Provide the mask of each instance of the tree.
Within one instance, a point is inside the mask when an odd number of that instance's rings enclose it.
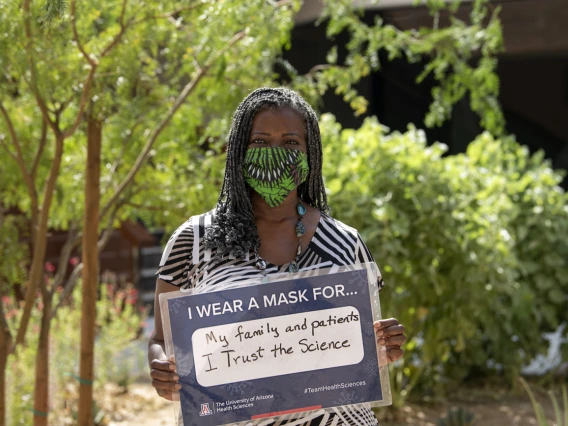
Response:
[[[2,28],[8,36],[2,42],[4,75],[2,81],[2,103],[0,107],[9,138],[2,144],[19,168],[28,195],[13,203],[30,216],[33,252],[23,315],[13,347],[24,343],[30,313],[39,288],[44,306],[36,363],[36,386],[34,408],[34,425],[47,424],[48,400],[49,321],[59,307],[52,305],[54,289],[64,284],[66,293],[71,290],[74,280],[64,280],[71,250],[80,242],[82,208],[77,198],[82,199],[84,180],[79,166],[85,162],[83,128],[92,138],[100,130],[102,161],[115,163],[103,176],[102,207],[97,219],[114,226],[114,219],[130,215],[133,207],[127,205],[139,190],[135,181],[140,170],[155,153],[155,145],[178,112],[187,118],[173,121],[190,134],[209,137],[205,131],[196,129],[211,120],[210,116],[229,105],[259,83],[272,81],[272,60],[286,41],[291,26],[292,4],[286,2],[270,5],[263,2],[204,2],[190,4],[129,2],[113,5],[104,2],[84,4],[70,3],[69,15],[50,24],[42,8],[27,0],[21,9],[14,3],[3,10]],[[54,281],[48,286],[41,275],[49,227],[70,229],[70,234]],[[84,262],[74,270],[73,279],[86,264],[85,295],[92,297],[97,279],[96,255],[83,251]],[[91,374],[92,333],[88,334],[82,352],[82,373]],[[91,422],[88,392],[81,400],[80,421]],[[101,230],[91,223],[84,235],[84,248],[93,247],[93,232]],[[94,297],[83,301],[87,314],[93,312]],[[222,78],[232,83],[221,93],[218,89]],[[86,330],[92,329],[92,321],[86,316],[83,324]],[[92,377],[81,377],[82,387],[87,386]],[[96,187],[87,196],[96,203]],[[193,115],[201,116],[200,122],[188,120]],[[98,246],[104,245],[106,232],[98,241]],[[190,95],[195,99],[190,105],[185,102]],[[42,197],[37,194],[40,184],[43,188]],[[193,155],[204,149],[194,147]],[[195,21],[209,25],[194,26]],[[52,207],[54,196],[59,204]],[[92,122],[100,123],[94,130]],[[93,218],[90,210],[85,216]]]

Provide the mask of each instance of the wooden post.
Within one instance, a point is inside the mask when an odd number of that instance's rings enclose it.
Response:
[[[91,116],[88,120],[87,133],[87,155],[86,166],[84,223],[82,243],[82,257],[83,263],[81,340],[80,363],[80,387],[78,421],[78,426],[93,426],[93,411],[94,349],[97,291],[99,282],[98,259],[98,251],[97,247],[99,222],[100,194],[100,160],[102,133],[102,123]]]

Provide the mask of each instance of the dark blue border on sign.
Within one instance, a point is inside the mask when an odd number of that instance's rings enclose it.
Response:
[[[180,397],[184,426],[213,426],[240,422],[272,413],[303,411],[307,408],[321,407],[326,408],[382,400],[382,395],[373,323],[373,317],[366,269],[357,270],[244,287],[213,292],[172,298],[167,301],[178,374],[182,385]],[[191,337],[194,331],[201,328],[340,307],[353,306],[359,311],[364,353],[363,361],[357,364],[208,387],[201,386],[197,381],[193,362]],[[284,293],[294,290],[310,289],[317,287],[333,286],[337,284],[343,285],[346,293],[354,293],[346,296],[292,304],[286,304],[276,307],[263,307],[261,301],[265,295]],[[236,300],[248,301],[254,296],[261,306],[252,310],[202,318],[195,314],[189,321],[188,308],[196,312],[194,306]],[[272,399],[254,400],[254,406],[221,412],[216,410],[216,403],[251,398],[259,395],[273,395]],[[315,388],[344,384],[336,389],[317,392],[305,392],[306,388]],[[361,382],[365,384],[354,387],[344,385]]]

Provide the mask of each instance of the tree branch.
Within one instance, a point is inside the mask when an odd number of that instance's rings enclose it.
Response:
[[[81,233],[77,233],[77,228],[75,224],[72,224],[68,231],[68,236],[66,241],[60,253],[56,276],[55,274],[53,282],[50,292],[53,294],[57,288],[62,284],[65,278],[67,271],[70,258],[73,251],[79,244],[81,241]]]
[[[121,27],[124,27],[124,21],[126,9],[127,3],[128,0],[123,0],[123,2],[120,16],[119,21]]]
[[[114,231],[113,224],[116,217],[116,214],[120,208],[124,204],[118,203],[110,217],[106,228],[103,232],[101,237],[97,244],[97,248],[100,254],[102,252],[108,243],[113,232]]]
[[[2,144],[18,165],[19,167],[28,191],[31,200],[32,216],[32,221],[37,220],[38,208],[38,201],[37,192],[33,178],[26,167],[19,139],[12,122],[5,107],[0,102],[0,110],[5,120],[8,127],[12,142],[16,150],[16,154],[13,154],[2,141]]]
[[[83,89],[80,101],[79,108],[74,123],[67,129],[63,133],[63,137],[64,139],[72,135],[80,124],[82,120],[82,116],[86,106],[90,89],[97,67],[92,65],[89,73],[83,85]]]
[[[72,292],[78,279],[81,275],[83,267],[83,263],[81,262],[75,266],[70,276],[67,280],[64,286],[58,302],[52,311],[51,318],[52,320],[54,318],[59,308],[65,303]],[[107,226],[97,244],[98,252],[101,253],[108,243],[113,232],[113,224],[117,213],[122,204],[118,203],[110,216]],[[80,241],[81,237],[82,236],[78,235],[74,237]]]
[[[43,201],[42,206],[38,213],[38,219],[32,224],[33,228],[34,241],[29,284],[26,294],[25,302],[16,337],[15,346],[24,343],[37,291],[43,280],[43,261],[45,257],[49,216],[49,212],[54,193],[57,180],[59,176],[62,157],[64,140],[60,134],[55,141],[55,150],[48,178],[44,184],[43,193]]]
[[[30,173],[33,181],[35,181],[37,174],[37,172],[46,143],[47,139],[47,125],[43,119],[42,122],[42,127],[40,141],[36,154],[33,161],[31,171]]]
[[[313,66],[305,75],[306,77],[310,77],[316,74],[316,73],[333,67],[337,65],[327,64],[318,64],[320,65]],[[344,68],[342,67],[338,66],[340,67],[338,68]]]
[[[56,123],[50,118],[48,109],[44,101],[39,92],[37,85],[37,75],[32,53],[33,37],[31,26],[31,15],[30,6],[31,0],[24,0],[23,6],[24,14],[24,23],[26,38],[27,39],[26,48],[30,70],[31,77],[30,84],[33,93],[39,108],[40,108],[44,120],[53,130],[57,138],[60,134],[60,131]]]
[[[240,40],[245,37],[245,32],[241,31],[233,36],[224,48],[219,51],[207,63],[203,68],[199,70],[194,78],[186,85],[162,120],[151,133],[142,151],[137,158],[133,166],[125,178],[120,184],[115,192],[102,210],[100,217],[103,218],[117,201],[127,186],[131,184],[135,176],[142,166],[157,139],[169,123],[173,116],[178,110],[203,77],[205,76],[211,67],[217,60]]]
[[[110,173],[109,177],[102,194],[105,194],[110,188],[114,174],[115,174],[123,160],[126,150],[127,144],[131,139],[137,126],[142,123],[146,115],[141,115],[136,121],[130,130],[130,134],[124,140],[119,154],[112,166],[109,173]]]
[[[125,33],[127,31],[128,27],[122,24],[121,25],[121,29],[119,32],[101,53],[100,56],[102,58],[106,56],[120,41],[122,37]]]
[[[76,24],[76,0],[71,0],[70,5],[70,10],[71,16],[70,16],[73,35],[73,39],[82,55],[91,66],[93,69],[98,65],[98,61],[92,58],[86,51],[80,40]]]
[[[91,85],[93,81],[99,62],[88,54],[80,41],[76,25],[76,0],[71,0],[71,18],[73,33],[73,38],[76,43],[78,48],[83,56],[91,66],[90,70],[83,85],[82,93],[78,111],[74,122],[68,129],[63,132],[65,138],[73,134],[81,122],[84,111],[86,106]],[[119,32],[109,44],[99,55],[99,59],[105,57],[120,41],[127,28],[124,24],[124,18],[127,4],[127,0],[123,0],[119,22],[121,28]]]
[[[18,159],[16,155],[16,154],[13,153],[6,144],[3,139],[0,139],[0,145],[5,149],[9,156],[13,159],[15,163],[19,165]]]
[[[56,314],[58,310],[67,300],[69,296],[72,292],[77,281],[81,274],[83,267],[83,262],[77,264],[73,270],[70,276],[67,280],[63,288],[63,290],[57,303],[57,304],[52,311],[51,315],[51,319],[55,318]]]

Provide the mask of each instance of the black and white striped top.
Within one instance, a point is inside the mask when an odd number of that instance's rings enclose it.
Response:
[[[202,241],[206,228],[212,224],[214,210],[207,213],[191,217],[174,232],[167,244],[162,256],[157,274],[160,279],[181,288],[193,288],[197,293],[206,292],[212,289],[219,290],[242,281],[262,278],[262,272],[255,267],[255,258],[251,251],[245,260],[228,257],[218,260],[210,250],[205,250]],[[339,267],[357,265],[374,261],[367,247],[356,230],[328,216],[322,214],[314,234],[306,250],[302,253],[298,263],[299,271],[306,271]],[[364,405],[360,405],[355,408],[349,407],[338,407],[330,410],[318,412],[298,419],[298,414],[283,417],[276,420],[259,422],[258,425],[275,426],[283,425],[292,426],[338,426],[342,425],[359,426],[373,426],[378,424],[370,408]],[[273,274],[287,272],[289,264],[279,265],[267,263],[266,274]],[[379,271],[379,289],[384,285]]]

